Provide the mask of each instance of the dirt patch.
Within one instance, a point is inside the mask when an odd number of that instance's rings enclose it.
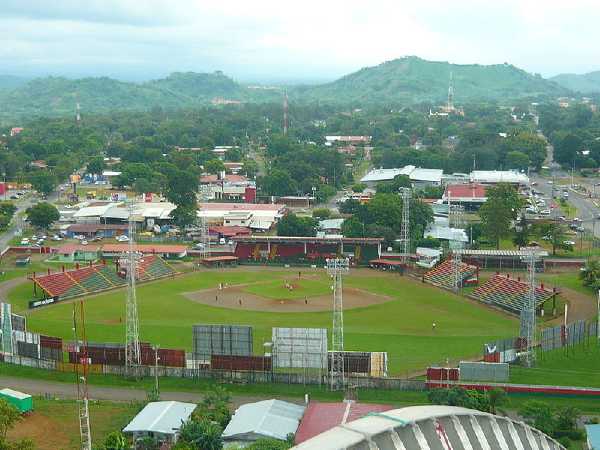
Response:
[[[37,449],[44,450],[51,450],[71,448],[71,438],[63,431],[60,423],[45,415],[38,412],[33,412],[24,416],[23,420],[18,423],[15,428],[8,433],[9,439],[19,439],[28,438],[34,441]]]
[[[223,289],[213,289],[184,293],[185,297],[195,302],[217,307],[245,310],[277,312],[303,312],[330,311],[332,303],[332,295],[325,295],[293,299],[273,299],[245,292],[242,285],[228,286]],[[376,294],[355,288],[343,288],[343,294],[344,308],[345,310],[389,302],[394,299],[389,296]]]
[[[569,323],[578,320],[588,320],[595,317],[597,313],[597,307],[595,299],[592,297],[568,288],[560,287],[560,295],[569,303],[568,314]],[[563,318],[559,317],[556,323],[562,323]]]

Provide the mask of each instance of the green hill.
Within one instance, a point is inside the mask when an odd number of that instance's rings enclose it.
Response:
[[[307,87],[297,90],[296,94],[305,98],[323,101],[354,102],[400,102],[404,103],[429,102],[440,102],[447,98],[448,87],[451,72],[454,80],[455,99],[458,103],[474,100],[497,100],[549,95],[554,96],[564,94],[567,90],[553,82],[527,72],[509,64],[489,65],[461,65],[444,62],[427,61],[413,56],[386,62],[374,67],[364,68],[330,83],[314,87]]]
[[[0,75],[0,90],[13,89],[18,87],[26,83],[27,79],[20,77],[9,75]]]
[[[597,93],[600,92],[600,71],[596,71],[583,74],[561,74],[549,79],[568,89],[585,94]]]

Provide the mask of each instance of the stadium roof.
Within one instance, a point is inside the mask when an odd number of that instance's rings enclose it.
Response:
[[[346,402],[330,403],[312,402],[308,405],[296,434],[295,439],[296,444],[301,443],[337,426],[360,418],[370,413],[377,412],[383,412],[392,409],[390,405],[368,404],[364,404],[351,401]]]
[[[408,165],[402,168],[380,169],[374,169],[367,173],[360,181],[363,182],[373,182],[388,181],[393,180],[395,176],[401,175],[405,175],[409,176],[415,168],[415,166]]]
[[[453,250],[462,255],[469,256],[501,256],[514,257],[519,256],[523,257],[525,256],[529,256],[531,252],[530,250],[504,250],[482,249],[460,249],[456,250]],[[541,249],[536,249],[536,255],[539,257],[545,257],[549,255],[548,251]]]
[[[269,242],[276,243],[317,243],[321,244],[328,243],[333,243],[337,244],[341,243],[354,244],[378,244],[383,242],[384,238],[351,238],[329,237],[306,237],[270,236],[235,236],[231,239],[236,242],[255,243]]]
[[[134,251],[151,254],[157,253],[162,254],[181,254],[187,252],[188,248],[184,245],[172,245],[150,244],[134,244]],[[129,244],[125,243],[126,244],[104,244],[101,250],[105,253],[121,253],[129,251]]]
[[[281,440],[285,440],[288,434],[295,434],[305,409],[304,406],[294,404],[278,400],[273,399],[242,405],[236,410],[231,420],[223,432],[222,436],[224,440],[252,441],[261,438],[272,438]]]
[[[389,450],[403,449],[408,450],[455,449],[482,449],[564,450],[563,446],[548,436],[522,422],[474,410],[459,407],[430,405],[410,407],[372,414],[357,420],[337,426],[294,447],[298,450],[368,449]]]
[[[470,177],[471,182],[482,183],[500,183],[523,184],[529,184],[529,177],[525,174],[514,171],[497,171],[475,171],[471,172]]]
[[[409,178],[413,181],[417,181],[439,183],[441,182],[443,171],[442,169],[431,169],[419,168],[415,168],[410,172]],[[411,167],[410,165],[406,167]]]
[[[196,407],[196,404],[172,401],[149,402],[122,431],[126,433],[143,432],[151,432],[171,435],[176,434],[183,422],[187,421]]]

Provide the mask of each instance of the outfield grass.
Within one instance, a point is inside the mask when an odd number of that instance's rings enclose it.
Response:
[[[388,351],[391,375],[407,375],[430,364],[438,364],[481,355],[482,345],[490,340],[514,335],[519,327],[516,320],[445,291],[388,273],[361,271],[345,278],[346,285],[394,298],[391,302],[345,311],[345,349],[361,351]],[[278,313],[219,308],[194,302],[181,294],[208,288],[214,288],[221,282],[230,285],[256,283],[257,292],[262,292],[262,283],[267,283],[266,290],[271,295],[280,295],[277,290],[285,291],[282,280],[291,278],[296,271],[239,270],[195,272],[173,279],[140,285],[138,289],[139,315],[141,323],[140,338],[144,341],[159,344],[163,347],[191,349],[192,325],[199,323],[253,325],[255,353],[261,353],[264,342],[271,341],[271,327],[331,327],[331,314],[327,312],[293,313]],[[86,323],[88,340],[102,342],[124,342],[125,292],[121,290],[89,298],[86,303]],[[27,283],[13,289],[7,297],[17,310],[28,314],[28,325],[31,330],[68,339],[72,338],[71,324],[72,306],[66,303],[26,312],[27,302],[31,297],[31,284]],[[324,271],[312,270],[317,282],[309,284],[311,289],[329,285],[330,280]],[[434,332],[431,326],[435,320],[437,326]]]

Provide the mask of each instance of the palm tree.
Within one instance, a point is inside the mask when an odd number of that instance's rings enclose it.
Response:
[[[600,260],[596,259],[589,259],[585,265],[582,269],[579,274],[580,279],[582,279],[584,285],[589,286],[595,289],[600,288]]]

